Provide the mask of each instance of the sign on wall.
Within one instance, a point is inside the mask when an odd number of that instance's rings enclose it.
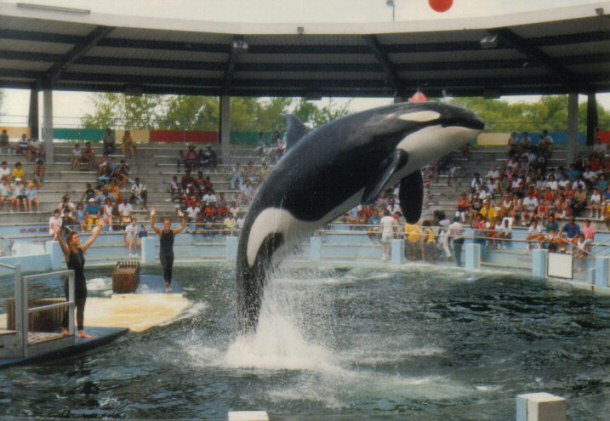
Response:
[[[571,254],[557,253],[548,253],[548,261],[547,272],[548,276],[560,278],[571,279],[573,278],[573,257]]]

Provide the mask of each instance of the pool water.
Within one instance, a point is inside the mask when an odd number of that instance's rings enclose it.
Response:
[[[0,417],[60,417],[70,418],[225,419],[229,410],[267,410],[273,419],[509,420],[514,418],[516,394],[544,391],[568,398],[569,420],[609,420],[610,415],[610,297],[565,287],[559,287],[508,273],[476,273],[426,265],[384,266],[344,266],[287,264],[273,275],[267,289],[257,333],[250,337],[238,337],[236,329],[233,268],[225,264],[175,268],[175,278],[195,305],[184,318],[169,325],[126,336],[109,345],[70,358],[0,371]],[[100,278],[109,278],[110,268],[87,270],[87,276],[99,290]]]

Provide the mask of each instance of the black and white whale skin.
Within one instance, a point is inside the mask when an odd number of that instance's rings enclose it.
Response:
[[[484,123],[472,112],[463,108],[441,102],[400,103],[352,114],[327,123],[308,133],[294,118],[288,120],[288,152],[268,176],[252,201],[241,232],[238,245],[236,275],[238,323],[243,334],[254,331],[257,325],[267,271],[298,243],[324,224],[328,223],[360,203],[371,203],[382,190],[401,182],[399,194],[401,208],[407,221],[415,222],[421,217],[423,188],[420,168],[471,141],[484,129]],[[306,134],[295,143],[292,133]]]

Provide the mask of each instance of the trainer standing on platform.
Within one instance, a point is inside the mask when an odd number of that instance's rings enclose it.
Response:
[[[174,240],[175,236],[181,232],[185,227],[185,221],[184,214],[178,209],[178,215],[181,219],[181,226],[175,230],[171,230],[171,220],[168,218],[164,218],[163,225],[163,231],[154,225],[154,217],[156,213],[155,209],[151,209],[150,216],[150,227],[159,235],[160,241],[160,261],[163,268],[163,274],[165,282],[166,291],[171,291],[170,282],[171,284],[174,257],[173,248]]]
[[[85,264],[84,252],[91,246],[98,236],[104,225],[103,220],[99,220],[97,227],[87,241],[81,245],[79,234],[74,231],[70,231],[66,236],[65,242],[61,234],[59,226],[54,227],[55,233],[65,257],[68,269],[74,270],[75,280],[74,284],[75,288],[75,296],[76,316],[78,329],[77,338],[92,338],[84,330],[84,310],[87,297],[87,290],[86,279],[84,274]],[[66,311],[62,332],[66,336],[68,333],[67,328],[68,319]],[[65,284],[66,299],[68,299],[68,288]]]

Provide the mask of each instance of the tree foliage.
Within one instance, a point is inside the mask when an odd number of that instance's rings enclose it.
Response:
[[[217,130],[220,112],[218,97],[144,95],[137,97],[132,97],[114,93],[99,93],[92,96],[94,111],[83,116],[82,123],[86,128],[124,127],[134,129],[206,130]],[[304,123],[308,123],[314,127],[349,113],[349,103],[340,107],[331,100],[320,107],[304,99],[278,97],[261,99],[250,97],[230,97],[230,114],[232,130],[245,131],[272,131],[285,129],[284,115],[292,112],[298,116]]]
[[[568,118],[568,95],[551,95],[542,97],[538,102],[534,103],[519,102],[513,103],[504,100],[494,99],[486,99],[478,97],[467,97],[450,99],[451,103],[461,105],[477,113],[486,123],[486,132],[504,132],[519,131],[537,132],[546,129],[550,131],[566,131]],[[604,130],[610,129],[610,113],[598,104],[599,129]],[[579,105],[579,131],[586,131],[587,103]]]

